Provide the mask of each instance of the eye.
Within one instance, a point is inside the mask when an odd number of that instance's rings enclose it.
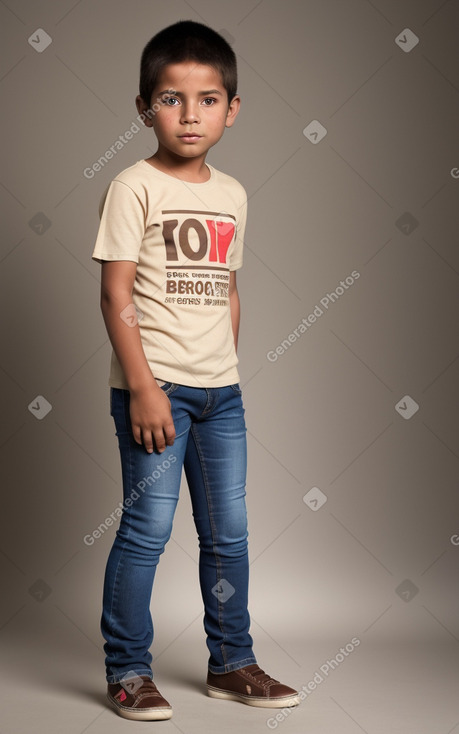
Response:
[[[206,97],[208,98],[204,98],[203,101],[204,106],[211,106],[217,101],[216,99],[211,97]]]
[[[175,97],[170,96],[168,97],[163,97],[162,99],[162,103],[167,106],[176,106],[175,102],[176,103],[179,104],[179,100]]]

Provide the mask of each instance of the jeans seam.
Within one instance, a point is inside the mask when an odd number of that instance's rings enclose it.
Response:
[[[118,581],[120,568],[122,563],[126,545],[129,539],[131,531],[131,523],[129,523],[127,537],[124,541],[121,549],[120,550],[120,555],[116,570],[113,586],[113,591],[108,620],[108,627],[111,631],[112,635],[116,636],[116,631],[113,630],[112,619],[114,603],[118,596],[119,586]],[[132,461],[132,451],[130,442],[128,442],[128,475],[126,479],[128,485],[131,479]],[[126,399],[128,395],[127,391],[122,391],[123,409],[123,418],[126,424],[126,429],[128,426],[126,416],[126,409],[127,403]],[[123,516],[127,508],[124,505],[124,497],[123,499]]]
[[[209,519],[212,537],[212,547],[216,565],[217,578],[216,582],[218,583],[221,576],[221,561],[218,555],[215,551],[215,527],[212,503],[210,496],[208,479],[205,464],[202,453],[198,434],[195,429],[195,425],[191,425],[190,431],[194,439],[203,477],[209,514]],[[222,623],[223,621],[223,605],[217,597],[218,622],[220,630],[224,639],[226,638]],[[222,657],[226,665],[226,650],[225,652],[224,641],[220,646]]]

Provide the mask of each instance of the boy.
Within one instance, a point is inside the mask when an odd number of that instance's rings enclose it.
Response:
[[[102,263],[101,308],[113,348],[110,373],[111,405],[121,455],[124,500],[121,520],[106,567],[101,625],[105,643],[108,698],[122,717],[139,720],[169,719],[173,709],[157,690],[151,669],[153,629],[149,606],[156,566],[170,536],[183,466],[189,487],[200,550],[199,577],[204,606],[204,624],[209,652],[207,695],[275,709],[299,704],[298,692],[267,676],[258,666],[249,634],[247,524],[245,497],[246,465],[246,433],[236,354],[239,323],[239,303],[235,271],[241,266],[246,213],[246,193],[238,182],[205,163],[207,152],[234,123],[239,109],[235,55],[228,43],[208,26],[184,20],[159,32],[143,49],[137,108],[147,127],[152,127],[159,143],[156,154],[122,171],[111,183],[101,204],[101,222],[92,258]]]

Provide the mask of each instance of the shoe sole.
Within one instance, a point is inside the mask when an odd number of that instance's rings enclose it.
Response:
[[[210,697],[226,700],[231,700],[241,702],[245,704],[257,707],[276,708],[292,707],[300,704],[300,700],[299,696],[289,696],[278,698],[271,698],[255,697],[233,692],[221,690],[208,685],[207,686],[207,692]]]
[[[107,698],[120,716],[126,719],[133,720],[147,721],[160,720],[166,720],[172,718],[172,707],[167,708],[163,707],[153,708],[141,710],[133,708],[123,707],[118,704],[108,693]]]

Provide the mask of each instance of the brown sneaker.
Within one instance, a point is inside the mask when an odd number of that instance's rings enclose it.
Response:
[[[301,702],[297,691],[272,678],[259,668],[258,664],[252,664],[242,668],[225,674],[216,674],[209,671],[207,678],[207,689],[209,697],[238,701],[253,706],[273,708],[279,708],[295,706]]]
[[[138,676],[134,675],[114,684],[108,684],[107,697],[110,702],[116,709],[119,715],[129,720],[164,720],[172,718],[172,707],[160,694],[154,682],[147,676]]]

